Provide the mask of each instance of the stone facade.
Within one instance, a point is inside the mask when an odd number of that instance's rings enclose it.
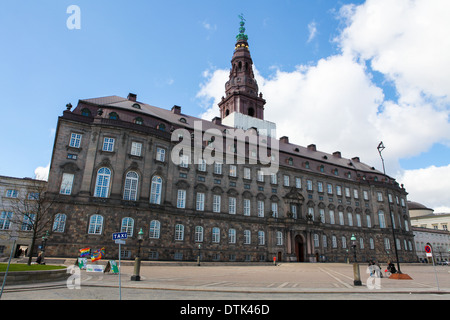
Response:
[[[70,105],[59,118],[49,176],[48,192],[57,199],[60,222],[48,241],[46,255],[76,257],[80,248],[106,249],[107,257],[118,258],[118,246],[112,241],[112,232],[128,231],[129,237],[122,247],[124,257],[134,258],[138,248],[137,234],[141,228],[145,234],[141,247],[143,259],[174,260],[196,260],[199,253],[203,261],[272,261],[273,256],[282,261],[346,261],[354,256],[349,238],[354,234],[357,239],[356,251],[359,261],[374,259],[385,261],[393,258],[394,243],[389,214],[390,208],[394,215],[396,237],[400,240],[399,257],[401,261],[415,261],[416,257],[406,201],[407,192],[396,181],[357,159],[343,159],[338,151],[331,155],[317,150],[315,145],[304,147],[293,144],[285,137],[270,143],[268,155],[278,153],[276,180],[269,175],[261,177],[257,172],[268,166],[260,162],[252,163],[253,150],[250,141],[245,144],[245,154],[238,155],[236,150],[204,135],[209,129],[222,134],[235,129],[222,124],[222,119],[202,120],[182,113],[178,105],[167,111],[138,101],[136,95],[131,94],[126,98],[114,96],[79,101],[73,111]],[[226,95],[219,106],[224,117],[235,111],[264,121],[264,102],[254,79],[247,39],[239,38],[233,55],[230,81],[226,83]],[[213,163],[202,165],[189,156],[186,166],[175,163],[172,151],[183,141],[195,150],[198,124],[202,127],[200,144],[202,152],[213,146],[236,159],[245,159],[245,163],[238,164],[223,160],[221,168]],[[247,134],[264,138],[257,128],[247,128]]]

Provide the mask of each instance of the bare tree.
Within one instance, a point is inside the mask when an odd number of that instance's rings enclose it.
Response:
[[[31,246],[29,251],[27,264],[30,265],[32,260],[34,249],[36,245],[36,241],[45,235],[52,232],[52,224],[54,216],[52,212],[51,208],[54,203],[53,199],[50,199],[46,192],[47,185],[41,181],[30,179],[31,180],[27,187],[22,188],[27,191],[21,196],[13,199],[9,199],[8,204],[8,211],[12,211],[14,215],[11,222],[17,224],[19,232],[23,231],[27,232],[31,232]],[[5,208],[5,203],[2,204]]]

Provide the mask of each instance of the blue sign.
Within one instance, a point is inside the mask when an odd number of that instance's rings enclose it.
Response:
[[[122,232],[118,233],[113,233],[112,239],[115,240],[127,239],[127,232]]]

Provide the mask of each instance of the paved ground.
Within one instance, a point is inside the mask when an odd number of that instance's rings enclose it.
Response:
[[[378,300],[386,299],[450,300],[450,266],[436,266],[436,276],[432,265],[414,264],[401,264],[402,272],[411,276],[414,280],[394,280],[386,278],[376,279],[369,277],[366,265],[360,265],[362,286],[353,286],[353,269],[351,264],[329,264],[285,263],[275,266],[270,264],[249,266],[215,265],[203,264],[199,267],[194,264],[180,266],[168,263],[154,263],[144,262],[141,268],[141,281],[130,281],[133,270],[131,262],[124,262],[121,272],[119,289],[119,275],[115,274],[90,273],[81,270],[81,279],[78,283],[79,289],[68,289],[66,282],[12,286],[6,286],[1,300],[68,300],[79,299],[116,300],[120,297],[124,300],[271,300],[325,299]]]

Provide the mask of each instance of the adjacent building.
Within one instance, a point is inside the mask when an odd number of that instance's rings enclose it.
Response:
[[[248,40],[242,23],[232,58],[229,79],[225,85],[225,94],[219,105],[221,117],[208,121],[185,114],[179,105],[167,110],[139,101],[135,93],[126,97],[112,96],[80,100],[74,109],[69,104],[58,121],[48,183],[48,194],[57,201],[54,207],[55,221],[46,249],[46,256],[78,256],[78,250],[87,247],[94,249],[105,247],[107,257],[118,257],[118,247],[112,240],[112,232],[128,232],[128,238],[121,253],[124,258],[133,258],[137,250],[137,235],[141,228],[145,236],[141,246],[143,259],[164,260],[196,260],[199,254],[203,261],[271,261],[275,257],[278,261],[303,262],[341,262],[353,257],[351,237],[356,236],[355,247],[359,261],[393,259],[396,245],[400,261],[417,261],[407,204],[407,191],[394,180],[357,158],[343,158],[340,152],[328,153],[319,151],[314,144],[306,147],[290,142],[288,137],[275,138],[276,124],[264,118],[266,103],[255,79]],[[396,238],[394,242],[392,224]]]

